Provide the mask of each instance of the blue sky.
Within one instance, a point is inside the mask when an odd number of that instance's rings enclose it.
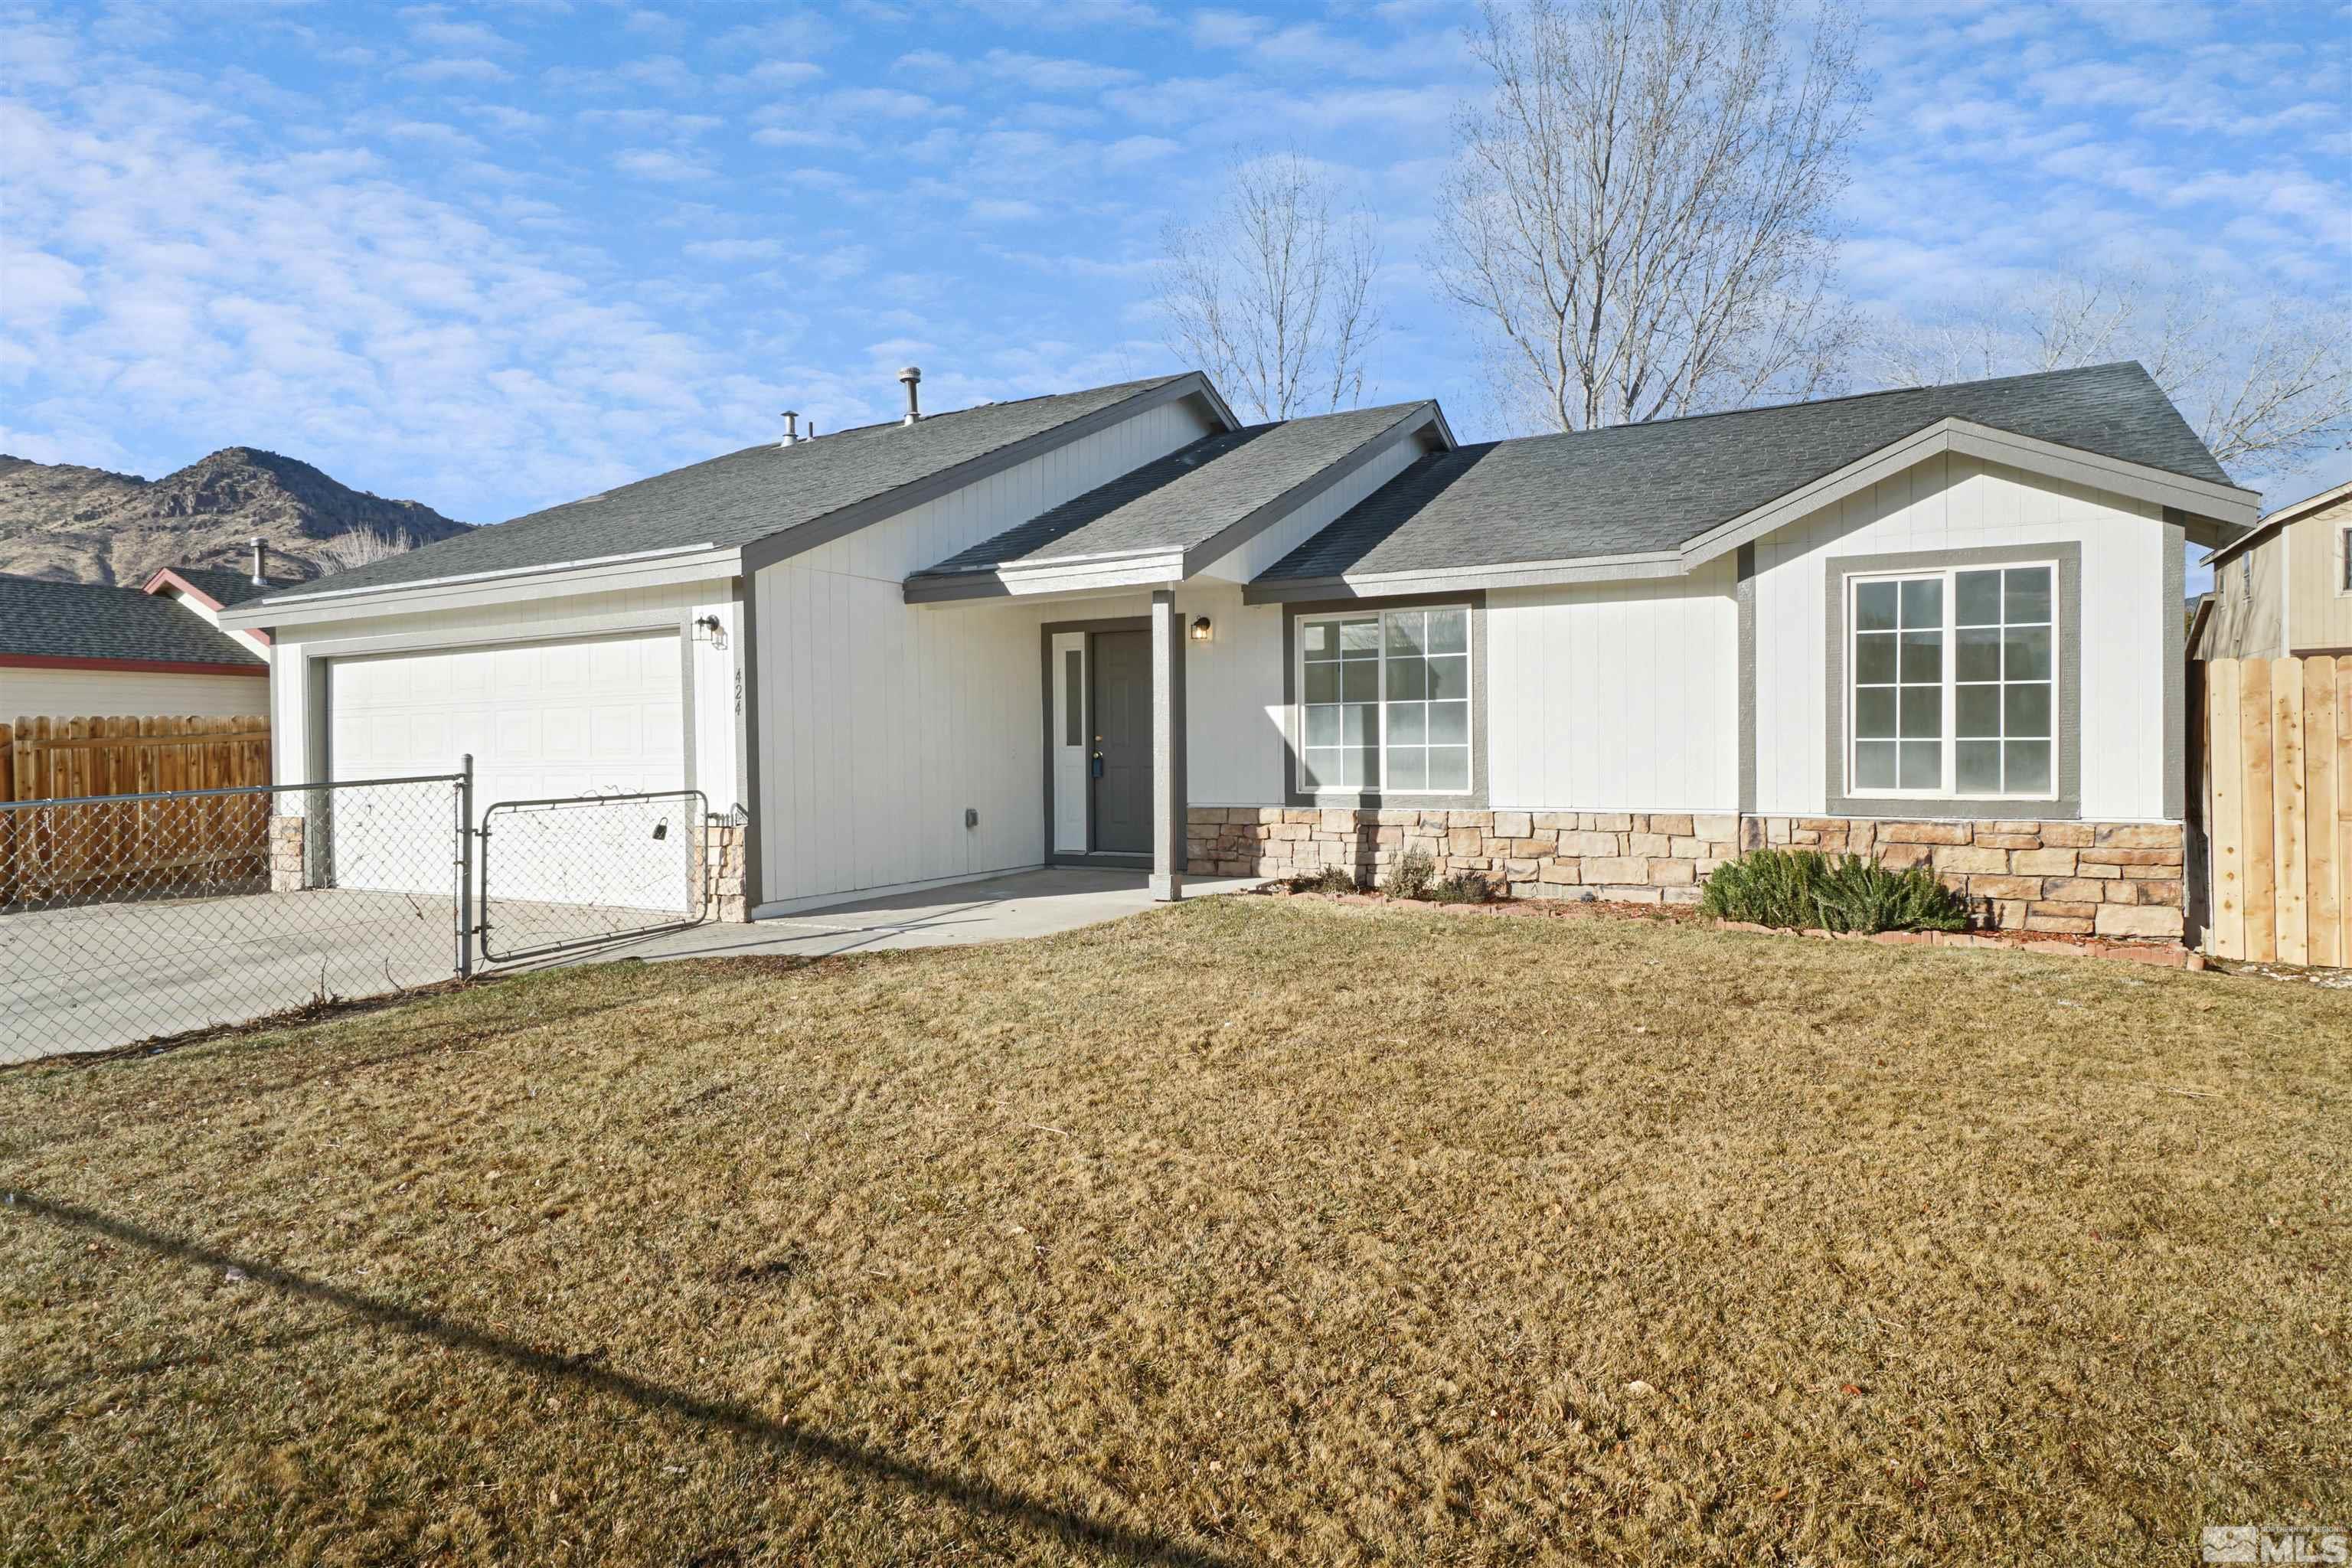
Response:
[[[262,4],[15,5],[0,7],[0,452],[160,474],[226,444],[266,446],[310,460],[349,483],[489,521],[773,436],[788,405],[828,430],[891,414],[898,363],[922,363],[928,408],[1031,395],[1175,369],[1150,305],[1151,258],[1165,219],[1196,215],[1236,144],[1294,146],[1328,165],[1381,218],[1387,332],[1372,356],[1375,400],[1439,395],[1465,437],[1482,433],[1469,338],[1436,300],[1421,265],[1452,107],[1476,81],[1460,38],[1470,8],[1444,0],[1202,9],[1160,0],[858,0],[826,7],[545,3],[475,7]],[[1843,287],[1873,312],[1911,313],[2053,267],[2174,267],[2252,288],[2342,291],[2352,239],[2352,9],[2341,5],[2010,4],[1923,0],[1869,13],[1875,94],[1844,203]],[[2272,488],[2273,504],[2352,476],[2352,456],[2322,466]]]

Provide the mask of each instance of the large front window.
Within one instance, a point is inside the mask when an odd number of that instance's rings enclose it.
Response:
[[[1469,613],[1461,606],[1303,618],[1298,622],[1301,743],[1299,786],[1307,793],[1459,794],[1471,790]]]
[[[2048,563],[1992,568],[1850,577],[1848,581],[1850,720],[1849,794],[1859,795],[2051,798],[2057,774],[2055,571]]]

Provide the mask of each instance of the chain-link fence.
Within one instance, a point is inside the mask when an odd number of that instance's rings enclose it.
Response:
[[[0,1062],[106,1049],[217,1025],[241,1022],[326,999],[372,996],[449,978],[465,965],[465,776],[457,775],[0,804]]]
[[[481,813],[481,952],[488,962],[507,963],[695,923],[702,918],[706,894],[703,837],[709,812],[702,792],[688,790],[493,803]]]

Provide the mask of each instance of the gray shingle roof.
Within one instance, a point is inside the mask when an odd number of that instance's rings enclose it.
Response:
[[[274,590],[289,590],[299,584],[290,582],[278,582],[257,587],[247,573],[220,568],[173,567],[173,573],[225,607]]]
[[[1015,563],[1030,564],[1188,549],[1207,541],[1387,431],[1424,403],[1407,403],[1259,425],[1210,435],[949,558],[915,576],[952,577]]]
[[[131,588],[0,575],[0,655],[195,663],[258,668],[266,663],[246,639],[217,629],[190,609],[168,598]]]
[[[2231,482],[2167,397],[2138,363],[2123,363],[2074,370],[1891,392],[1466,447],[1423,458],[1259,577],[1266,582],[1668,551],[1948,416],[2220,484]]]
[[[831,433],[790,447],[755,446],[435,543],[418,550],[271,595],[288,601],[311,594],[541,566],[700,544],[739,547],[804,524],[987,455],[1181,378],[1172,374],[1062,395],[987,405],[928,416],[914,426],[881,425]]]

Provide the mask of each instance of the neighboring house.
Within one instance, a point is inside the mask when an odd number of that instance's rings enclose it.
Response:
[[[2211,605],[2194,651],[2199,658],[2270,658],[2352,654],[2352,481],[2271,511],[2252,531],[2215,550],[2204,559],[2215,573]]]
[[[756,916],[1046,863],[1145,867],[1162,897],[1193,876],[1383,863],[1417,843],[1535,895],[1687,899],[1717,860],[1759,842],[1817,843],[1937,865],[2005,924],[2177,935],[2182,905],[2184,543],[2232,541],[2257,514],[2141,367],[2128,363],[1465,447],[1432,401],[1245,427],[1197,373],[1003,404],[732,453],[229,609],[225,625],[273,631],[278,767],[285,781],[443,772],[471,752],[482,802],[606,789],[695,787],[742,824],[746,898]]]
[[[225,631],[218,623],[222,609],[264,589],[233,573],[159,570],[140,588],[60,582],[0,574],[0,723],[24,717],[236,716],[268,711],[269,637],[259,630]]]

